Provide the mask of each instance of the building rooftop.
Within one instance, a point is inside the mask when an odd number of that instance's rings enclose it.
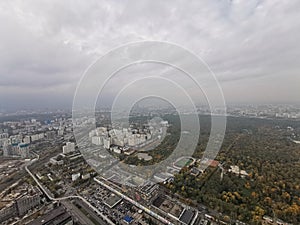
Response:
[[[186,209],[183,213],[179,219],[181,222],[187,225],[189,225],[191,222],[195,214],[196,213],[189,209]]]
[[[116,195],[112,195],[104,202],[108,207],[112,208],[118,204],[120,201],[121,203],[122,198],[120,196]]]
[[[61,205],[60,207],[56,208],[43,216],[36,219],[28,224],[29,225],[41,225],[52,224],[54,225],[59,224],[63,224],[63,222],[66,222],[71,220],[71,217]]]
[[[162,203],[163,203],[165,199],[163,197],[159,196],[153,201],[152,205],[153,204],[155,207],[159,208]]]
[[[133,220],[133,218],[127,215],[122,219],[128,224],[130,224]]]

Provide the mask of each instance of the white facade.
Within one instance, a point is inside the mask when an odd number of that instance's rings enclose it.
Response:
[[[111,145],[110,140],[109,138],[105,138],[103,141],[104,148],[109,149],[110,147],[110,143]]]
[[[20,143],[18,146],[18,153],[21,157],[22,158],[28,158],[29,156],[29,145],[24,143]]]
[[[92,144],[98,145],[102,145],[102,137],[97,136],[93,136],[92,139]]]
[[[23,140],[23,143],[25,143],[29,144],[31,142],[30,137],[31,136],[25,136]]]
[[[82,174],[78,173],[75,173],[77,174],[72,174],[72,181],[76,181],[80,176]]]
[[[45,134],[43,133],[39,133],[41,134],[34,134],[30,136],[31,138],[31,140],[32,142],[37,141],[44,138],[45,136]]]
[[[137,145],[137,143],[136,139],[134,135],[130,135],[132,136],[128,137],[128,144],[129,146],[133,146]]]
[[[121,154],[121,150],[118,148],[113,148],[113,152],[118,153],[116,154]]]
[[[58,131],[58,135],[61,136],[63,136],[64,132],[64,129],[59,129]]]
[[[145,145],[148,141],[152,139],[151,128],[140,129],[136,129],[132,128],[133,126],[129,128],[118,128],[112,129],[110,130],[105,127],[99,127],[89,132],[89,139],[93,144],[98,145],[104,146],[104,148],[109,149],[111,145],[115,145],[123,147],[128,145],[132,147],[137,146],[141,146]],[[168,125],[168,121],[162,121],[160,125],[160,127],[156,127],[155,130],[152,126],[152,130],[156,133],[162,133],[164,128],[165,130]]]
[[[63,146],[63,154],[65,154],[75,151],[75,143],[71,142],[67,142],[65,146]]]
[[[90,173],[88,173],[86,174],[81,176],[82,179],[85,180],[90,178]]]
[[[9,156],[9,152],[8,145],[7,141],[4,141],[3,146],[3,156],[5,156],[5,157]]]
[[[40,133],[39,135],[39,139],[43,139],[45,137],[44,133]]]
[[[113,139],[112,137],[112,144],[120,146],[124,146],[124,142],[123,139],[119,139],[118,137],[114,137]]]

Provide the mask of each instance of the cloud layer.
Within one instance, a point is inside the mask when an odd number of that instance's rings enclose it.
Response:
[[[71,105],[76,85],[85,69],[96,59],[111,49],[126,43],[141,40],[155,40],[172,42],[191,50],[207,62],[220,81],[227,101],[232,102],[297,102],[300,96],[300,82],[299,69],[300,47],[299,43],[300,37],[300,2],[296,0],[283,1],[275,0],[226,0],[180,1],[100,1],[96,0],[82,1],[65,1],[3,0],[0,4],[0,27],[1,31],[0,48],[0,107],[37,107]]]

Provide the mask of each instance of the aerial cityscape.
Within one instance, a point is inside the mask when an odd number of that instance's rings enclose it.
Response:
[[[253,225],[300,225],[300,96],[300,44],[299,1],[259,0],[240,1],[235,0],[187,1],[67,1],[36,1],[2,0],[0,4],[1,29],[0,50],[0,225],[7,225]]]
[[[59,110],[55,111],[6,113],[1,116],[1,189],[1,223],[6,224],[123,224],[131,223],[136,224],[245,224],[255,221],[262,221],[266,224],[273,224],[274,218],[281,224],[297,224],[299,220],[299,178],[298,174],[299,164],[300,108],[292,107],[288,111],[286,106],[268,106],[254,107],[232,107],[228,112],[228,134],[225,138],[219,155],[213,160],[202,157],[209,129],[209,115],[198,113],[204,128],[197,148],[193,156],[180,157],[168,166],[163,173],[155,174],[154,178],[157,183],[134,176],[121,169],[111,169],[100,176],[94,168],[106,162],[110,166],[120,160],[134,165],[145,164],[157,160],[168,152],[159,146],[148,153],[145,148],[151,145],[166,132],[176,137],[180,131],[177,113],[167,109],[152,111],[152,115],[161,116],[167,120],[160,121],[161,129],[155,130],[154,122],[142,124],[143,130],[135,122],[128,129],[114,130],[108,124],[109,111],[102,110],[97,113],[100,127],[89,133],[89,139],[93,146],[103,146],[108,153],[93,151],[93,157],[87,158],[82,155],[75,143],[70,112]],[[133,121],[147,120],[149,115],[144,108],[140,112],[136,111]],[[163,141],[162,146],[173,146],[174,139]],[[107,153],[114,155],[113,160],[107,160]],[[126,183],[121,185],[117,182],[125,178]],[[200,169],[202,164],[209,165],[205,170]],[[290,154],[284,154],[287,150]]]

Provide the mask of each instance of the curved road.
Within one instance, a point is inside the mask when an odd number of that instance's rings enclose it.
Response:
[[[93,210],[99,215],[109,224],[114,225],[114,224],[109,218],[104,215],[95,207],[91,204],[84,198],[83,197],[78,195],[62,197],[58,198],[55,198],[47,192],[49,191],[44,188],[44,187],[38,180],[31,172],[28,168],[28,165],[27,166],[26,164],[25,169],[28,173],[34,180],[37,184],[47,196],[50,200],[55,201],[61,201],[69,199],[76,199],[76,198],[81,200],[85,203]],[[28,163],[30,164],[35,161],[31,161],[31,163]]]

